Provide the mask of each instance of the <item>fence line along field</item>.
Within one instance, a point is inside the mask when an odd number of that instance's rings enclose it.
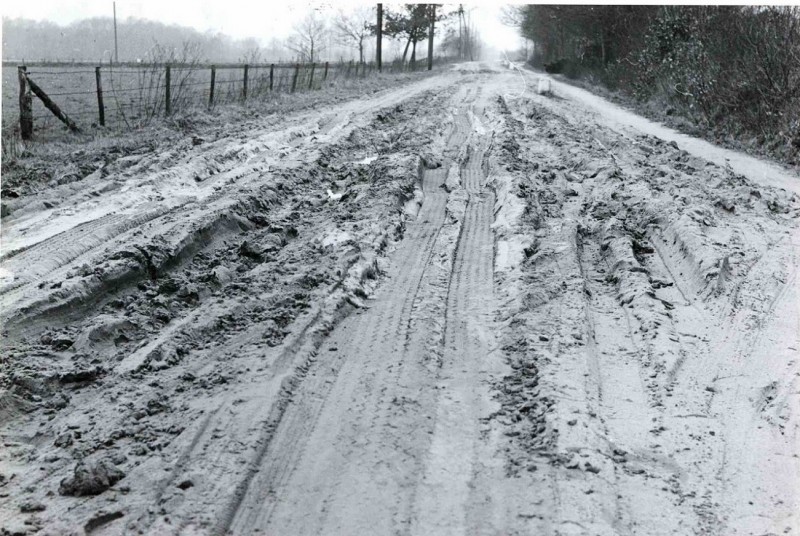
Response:
[[[253,65],[231,64],[217,66],[192,64],[184,65],[146,64],[105,65],[98,67],[87,64],[51,64],[26,66],[27,75],[81,128],[102,126],[117,130],[145,125],[155,118],[181,110],[213,106],[263,98],[270,94],[317,90],[379,73],[373,63],[341,62],[325,63],[278,63]],[[2,71],[3,132],[15,128],[19,120],[19,91],[18,64],[4,64]],[[64,126],[44,105],[40,99],[34,98],[32,110],[34,129],[39,131]],[[384,64],[383,71],[393,73],[410,69],[401,63]],[[102,97],[102,117],[98,95],[98,70]]]

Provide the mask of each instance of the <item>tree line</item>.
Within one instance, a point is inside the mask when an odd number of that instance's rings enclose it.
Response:
[[[241,62],[250,63],[284,61],[316,62],[330,60],[355,60],[363,63],[373,59],[377,29],[376,7],[362,6],[346,10],[329,8],[312,10],[295,26],[287,37],[259,41],[255,38],[235,39],[220,33],[202,32],[192,28],[133,18],[118,21],[119,60],[126,62],[151,62],[179,58],[193,62]],[[81,20],[65,26],[49,22],[3,18],[3,59],[22,61],[80,61],[109,62],[113,59],[114,39],[113,19],[106,17]],[[387,60],[417,61],[419,44],[428,40],[431,23],[436,35],[444,35],[444,40],[438,48],[445,54],[467,59],[477,57],[481,47],[478,33],[463,7],[445,9],[441,4],[397,4],[383,9],[383,35],[394,48],[384,53]]]
[[[531,64],[574,77],[592,75],[612,89],[620,89],[640,100],[661,100],[703,125],[726,133],[757,136],[760,142],[783,145],[789,152],[800,150],[800,8],[788,6],[604,6],[530,5],[517,8],[508,17],[534,45]]]
[[[480,37],[463,4],[453,8],[446,8],[441,4],[403,4],[383,7],[382,35],[400,45],[402,53],[397,52],[395,59],[413,64],[417,61],[419,44],[429,39],[432,31],[434,35],[445,36],[439,48],[443,53],[463,59],[474,59],[480,54]],[[358,51],[358,58],[362,63],[367,59],[365,51],[377,33],[376,7],[361,7],[349,12],[340,11],[332,18],[313,10],[295,27],[293,35],[288,39],[288,47],[302,60],[310,62],[316,61],[328,54],[332,35],[334,43],[353,48]],[[441,22],[444,29],[439,28]]]
[[[109,17],[82,19],[64,27],[48,21],[35,21],[21,18],[15,19],[3,18],[3,60],[30,61],[87,61],[107,63],[113,59],[114,49],[114,34],[113,19]],[[118,21],[118,37],[120,45],[120,61],[128,62],[151,59],[157,49],[183,50],[189,42],[203,59],[214,62],[236,62],[255,48],[263,48],[256,39],[234,39],[221,33],[201,32],[192,28],[133,18]],[[292,56],[278,41],[274,41],[266,48],[271,48],[277,59],[288,59]]]

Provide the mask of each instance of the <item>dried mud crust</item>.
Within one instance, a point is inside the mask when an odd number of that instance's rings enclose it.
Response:
[[[560,533],[631,534],[646,526],[649,534],[727,534],[790,527],[798,490],[787,483],[779,484],[792,500],[776,502],[756,483],[774,473],[751,472],[749,486],[730,467],[743,468],[745,452],[737,446],[747,434],[771,426],[771,443],[762,448],[791,456],[797,423],[796,404],[769,394],[760,408],[773,403],[768,416],[741,402],[761,384],[791,386],[796,366],[789,357],[762,363],[753,352],[742,353],[741,346],[752,349],[750,329],[760,331],[776,321],[769,304],[782,299],[795,277],[799,204],[796,195],[760,186],[650,136],[630,138],[584,122],[557,100],[535,97],[498,101],[505,128],[490,164],[497,191],[497,278],[504,304],[499,317],[506,327],[502,344],[513,372],[495,385],[502,407],[494,417],[507,430],[507,473],[557,491],[541,495],[535,526]],[[736,509],[749,507],[764,517],[743,530]],[[798,336],[790,330],[772,344],[784,345]],[[725,384],[726,373],[742,378],[734,389]]]
[[[443,102],[450,94],[444,91],[409,98],[372,114],[368,122],[332,144],[321,143],[309,162],[257,170],[261,177],[254,186],[127,222],[128,229],[113,229],[113,217],[94,224],[92,243],[83,242],[78,228],[74,254],[66,237],[59,237],[20,251],[6,260],[23,264],[25,255],[53,261],[46,272],[37,264],[22,285],[36,285],[43,298],[6,313],[3,364],[0,380],[0,423],[6,448],[0,461],[0,485],[7,500],[0,518],[10,521],[9,532],[39,529],[53,533],[72,530],[91,520],[92,531],[131,512],[128,508],[114,509],[109,497],[123,497],[126,505],[146,497],[158,505],[174,492],[145,484],[149,478],[157,482],[182,463],[179,455],[224,400],[254,379],[276,376],[283,389],[290,389],[291,355],[316,345],[337,322],[362,306],[386,268],[384,257],[406,233],[407,207],[420,187],[420,153],[435,148],[434,125],[445,121]],[[19,509],[32,501],[47,507],[31,516]],[[187,477],[175,484],[180,492],[200,484]],[[76,504],[70,495],[98,496]],[[6,298],[22,287],[4,287]],[[416,115],[420,108],[427,109],[424,120]]]

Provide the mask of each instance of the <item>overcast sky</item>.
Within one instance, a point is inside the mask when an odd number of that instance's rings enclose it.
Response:
[[[256,37],[265,45],[271,37],[284,38],[291,33],[293,25],[305,16],[310,9],[319,9],[323,12],[360,5],[375,5],[371,3],[349,1],[341,2],[324,2],[220,0],[116,0],[117,19],[133,17],[192,27],[202,31],[218,31],[236,38]],[[4,17],[21,17],[37,20],[46,20],[65,25],[84,18],[112,15],[112,0],[58,0],[12,1],[6,0],[0,9]],[[502,4],[498,2],[484,1],[464,7],[472,10],[472,16],[484,41],[489,45],[501,49],[513,49],[518,47],[520,41],[515,30],[502,25],[499,17]]]

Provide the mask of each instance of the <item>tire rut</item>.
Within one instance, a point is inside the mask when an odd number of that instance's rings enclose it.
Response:
[[[382,290],[368,310],[346,324],[325,342],[328,348],[336,348],[333,360],[326,358],[325,363],[304,382],[296,397],[298,403],[291,406],[276,432],[276,439],[260,462],[262,468],[249,485],[247,493],[237,507],[228,527],[217,532],[247,533],[269,524],[278,500],[276,493],[287,485],[304,454],[315,456],[304,448],[325,411],[332,406],[339,412],[341,405],[336,403],[351,397],[357,386],[353,383],[343,386],[336,383],[343,367],[373,369],[367,366],[370,360],[402,351],[403,327],[407,324],[441,226],[444,222],[444,196],[436,192],[427,196],[417,224],[411,225],[410,234],[396,255],[401,262],[396,271],[396,277]],[[356,414],[379,405],[374,399],[379,393],[369,388],[379,383],[379,378],[364,378],[364,399],[355,410]],[[356,418],[356,427],[372,429],[377,423],[366,423]],[[335,464],[327,466],[339,471],[342,465]],[[366,432],[358,429],[354,435]]]
[[[249,533],[260,530],[302,533],[407,532],[417,513],[418,474],[424,473],[427,448],[436,438],[434,412],[439,397],[434,384],[445,361],[455,359],[451,350],[436,349],[464,335],[464,329],[454,330],[451,321],[466,301],[475,300],[476,278],[482,281],[483,298],[491,295],[491,267],[493,252],[490,227],[494,195],[478,194],[480,169],[466,167],[464,183],[477,194],[470,194],[458,237],[447,237],[454,231],[446,222],[448,196],[439,189],[445,178],[446,170],[424,170],[422,179],[425,200],[414,225],[410,227],[402,248],[394,256],[402,261],[367,311],[343,325],[324,343],[336,353],[306,379],[297,400],[282,421],[274,441],[229,523],[216,532]],[[450,142],[468,139],[466,114],[457,116]],[[447,243],[457,241],[454,257],[448,260]],[[429,425],[419,419],[419,412],[429,415]],[[323,451],[311,450],[311,445],[326,446]]]

